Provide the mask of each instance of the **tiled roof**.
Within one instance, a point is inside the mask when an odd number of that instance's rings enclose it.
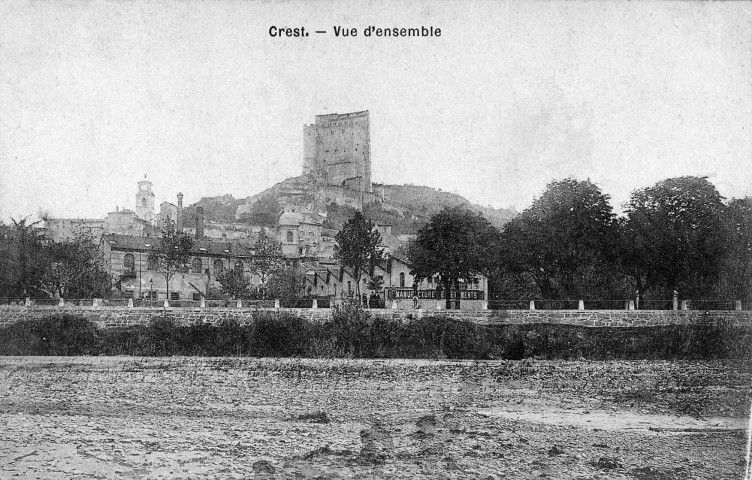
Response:
[[[252,245],[239,242],[221,242],[202,239],[204,240],[194,240],[194,247],[191,252],[196,255],[211,255],[220,256],[249,257],[254,254]],[[153,236],[133,236],[114,234],[107,234],[102,236],[102,242],[109,242],[112,248],[117,249],[140,250],[144,251],[149,250],[159,243],[159,237]]]

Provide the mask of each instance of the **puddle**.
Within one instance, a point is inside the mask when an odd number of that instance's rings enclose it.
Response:
[[[562,426],[571,426],[590,429],[660,433],[686,434],[725,431],[746,430],[748,426],[748,419],[733,417],[714,417],[702,419],[696,419],[692,417],[649,414],[642,414],[628,411],[612,412],[600,410],[589,411],[584,409],[574,410],[550,409],[536,411],[495,407],[478,410],[480,415],[492,417],[499,417],[511,420]]]

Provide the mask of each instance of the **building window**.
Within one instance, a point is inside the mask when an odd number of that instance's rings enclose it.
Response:
[[[201,299],[201,294],[197,292],[194,292],[193,295],[193,301],[200,301]]]
[[[433,277],[428,277],[428,284],[431,285],[433,284]]]
[[[223,273],[224,268],[221,260],[217,259],[213,262],[214,270],[215,275],[217,275]]]
[[[170,300],[179,300],[180,298],[180,292],[170,292]]]
[[[352,290],[351,281],[349,281],[347,282],[348,294],[350,296],[352,296]]]
[[[287,231],[287,235],[286,233],[287,239],[287,243],[292,243],[293,241],[293,232],[291,231]]]
[[[202,260],[197,257],[193,259],[192,264],[193,273],[198,273],[198,274],[202,273]]]
[[[405,287],[405,276],[404,272],[401,272],[399,278],[400,287],[403,288]]]
[[[152,271],[157,270],[157,266],[156,259],[151,256],[150,255],[147,259],[147,269]]]
[[[124,269],[125,273],[134,273],[135,269],[135,264],[134,255],[130,254],[125,254],[124,259]]]
[[[242,261],[237,261],[234,266],[234,268],[235,272],[239,273],[243,273],[244,269],[244,266]]]

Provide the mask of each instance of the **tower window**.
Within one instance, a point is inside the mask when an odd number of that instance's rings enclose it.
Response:
[[[218,259],[214,261],[214,269],[215,275],[217,274],[221,274],[223,271],[223,264],[221,260]]]
[[[403,288],[405,287],[405,276],[404,272],[401,272],[399,276],[400,287]]]
[[[292,243],[293,241],[293,232],[291,231],[287,231],[287,243]]]

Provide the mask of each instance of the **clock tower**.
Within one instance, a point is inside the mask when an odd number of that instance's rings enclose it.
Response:
[[[138,182],[138,191],[136,195],[136,206],[135,210],[136,214],[139,218],[148,221],[152,226],[155,222],[155,196],[152,190],[152,183],[146,179],[145,175],[143,180]]]

